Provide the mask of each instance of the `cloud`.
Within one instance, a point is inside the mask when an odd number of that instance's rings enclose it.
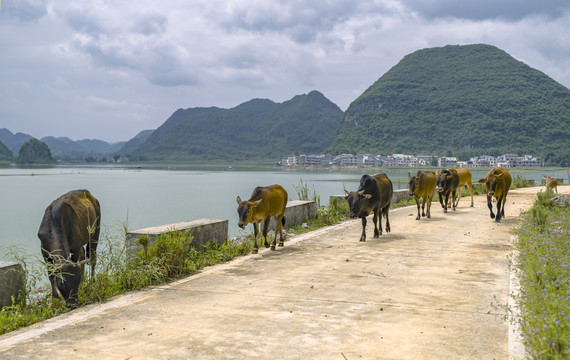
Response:
[[[1,4],[0,13],[1,16],[9,19],[24,23],[37,21],[47,14],[46,6],[42,0],[31,0],[5,1]]]
[[[539,1],[531,0],[479,0],[475,1],[455,0],[402,0],[402,3],[418,13],[422,16],[428,19],[438,19],[452,17],[479,21],[489,19],[503,19],[507,21],[517,21],[530,16],[542,16],[550,18],[556,18],[560,17],[562,12],[570,10],[570,3],[565,0],[543,0]]]

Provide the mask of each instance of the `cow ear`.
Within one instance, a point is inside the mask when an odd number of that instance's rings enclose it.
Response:
[[[367,199],[373,198],[372,197],[372,195],[370,194],[366,194],[362,196]]]
[[[236,200],[239,205],[242,201],[240,197],[241,196],[237,196]]]
[[[486,182],[486,178],[481,178],[483,179],[479,179],[478,182],[479,183],[485,183]]]
[[[366,190],[362,190],[358,192],[359,196],[363,196],[365,191]]]
[[[254,207],[256,207],[260,205],[262,201],[262,199],[261,199],[259,200],[258,200],[252,203],[251,205]]]

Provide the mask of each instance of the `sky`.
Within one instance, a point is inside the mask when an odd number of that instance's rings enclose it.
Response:
[[[190,0],[89,0],[0,0],[0,127],[41,138],[45,136],[68,137],[74,140],[98,139],[110,142],[127,141],[141,131],[160,127],[178,108],[209,107],[231,108],[254,98],[264,98],[280,103],[313,90],[319,91],[344,111],[364,91],[406,55],[421,49],[448,45],[487,44],[495,46],[570,89],[570,0],[310,0]]]

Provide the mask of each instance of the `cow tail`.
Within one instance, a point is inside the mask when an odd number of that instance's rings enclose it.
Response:
[[[285,226],[286,220],[285,222],[285,218],[284,215],[281,221],[282,222],[282,226]]]

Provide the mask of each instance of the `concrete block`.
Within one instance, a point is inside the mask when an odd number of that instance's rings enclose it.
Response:
[[[155,243],[158,235],[165,234],[176,231],[181,231],[188,230],[193,237],[192,246],[198,249],[202,249],[209,242],[215,241],[218,245],[224,243],[228,238],[228,220],[209,219],[205,218],[187,222],[183,222],[146,228],[138,230],[129,231],[126,236],[126,242],[127,252],[131,254],[139,250],[142,246],[135,241],[140,237],[148,235],[149,239],[149,243]]]
[[[288,201],[285,212],[285,218],[286,222],[284,228],[287,229],[299,224],[305,223],[308,219],[314,218],[317,210],[317,206],[315,201],[310,201],[294,200],[292,201]],[[270,221],[269,229],[275,230],[275,219],[272,217]],[[263,225],[263,220],[260,224],[260,233],[262,233]]]
[[[399,190],[394,190],[393,192],[392,199],[391,203],[396,203],[403,200],[410,198],[408,194],[408,189],[403,189]],[[329,197],[329,205],[333,200],[333,198],[337,198],[340,201],[345,201],[344,197],[346,196],[344,195],[333,195]]]
[[[15,262],[6,262],[0,261],[0,309],[6,306],[12,306],[12,297],[17,300],[24,294],[24,274],[22,265]]]

